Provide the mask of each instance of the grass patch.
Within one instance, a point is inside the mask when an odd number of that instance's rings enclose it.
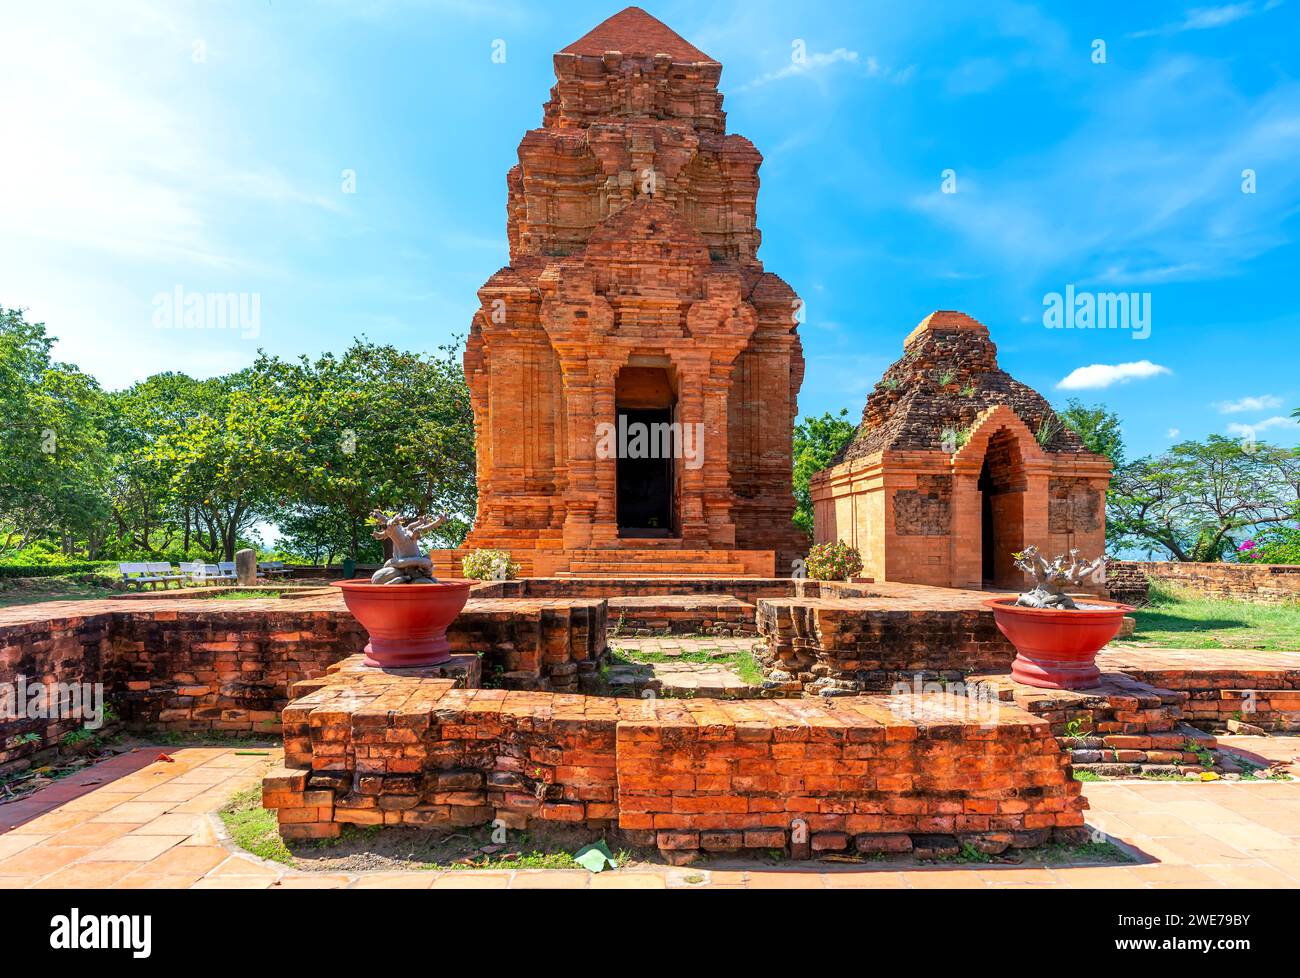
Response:
[[[763,668],[752,651],[746,650],[720,655],[721,648],[706,646],[684,650],[678,655],[669,655],[657,650],[619,648],[611,645],[609,650],[610,664],[615,665],[647,664],[685,662],[723,666],[734,672],[741,680],[750,685],[760,685],[763,680]]]
[[[78,601],[102,599],[116,591],[113,580],[88,573],[79,573],[65,576],[26,578],[0,579],[0,608],[13,607],[53,601]]]
[[[1090,841],[1082,843],[1050,843],[1028,851],[1036,858],[1047,864],[1077,863],[1081,862],[1096,863],[1125,863],[1133,861],[1132,857],[1115,844],[1107,841]]]
[[[253,786],[238,793],[220,810],[219,816],[236,844],[253,855],[269,860],[291,866],[295,865],[295,859],[279,834],[276,812],[261,807],[261,786]]]
[[[1153,581],[1150,585],[1150,603],[1135,612],[1136,628],[1132,637],[1114,640],[1121,645],[1135,643],[1170,648],[1236,648],[1272,651],[1300,649],[1300,604],[1262,605],[1239,601],[1204,597],[1189,591]]]
[[[1095,782],[1104,780],[1100,775],[1092,771],[1076,769],[1073,774],[1074,780],[1081,782]]]
[[[148,744],[164,746],[191,747],[205,746],[267,748],[279,747],[283,741],[275,734],[237,731],[173,731],[167,730],[134,735]]]

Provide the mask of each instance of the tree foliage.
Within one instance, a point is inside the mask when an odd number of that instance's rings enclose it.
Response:
[[[1125,458],[1120,418],[1117,414],[1107,411],[1104,405],[1087,406],[1077,399],[1070,399],[1065,409],[1057,412],[1058,419],[1079,436],[1089,451],[1108,457],[1117,469],[1124,465]]]
[[[27,323],[21,311],[0,309],[0,423],[6,432],[6,451],[0,454],[0,556],[54,554],[113,559],[149,557],[228,559],[266,523],[280,525],[289,554],[331,560],[346,554],[365,560],[382,556],[364,526],[371,510],[445,513],[451,518],[434,540],[436,546],[457,546],[472,522],[475,500],[473,426],[468,390],[452,347],[428,356],[358,339],[342,354],[287,361],[261,353],[250,368],[202,381],[179,373],[160,373],[119,392],[105,393],[90,376],[51,359],[52,342],[42,324]]]
[[[1176,445],[1162,455],[1140,459],[1118,470],[1112,480],[1108,502],[1108,542],[1111,548],[1137,547],[1181,561],[1217,561],[1233,554],[1244,537],[1263,529],[1295,520],[1300,509],[1300,458],[1295,451],[1259,443],[1252,446],[1214,434],[1203,442],[1189,441]]]
[[[793,436],[793,488],[796,504],[793,522],[811,537],[813,530],[813,510],[809,486],[810,479],[814,474],[827,466],[844,445],[851,440],[857,427],[848,419],[848,409],[842,409],[837,416],[826,411],[821,417],[806,417],[795,425]]]

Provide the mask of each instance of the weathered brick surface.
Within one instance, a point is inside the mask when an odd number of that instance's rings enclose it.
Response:
[[[321,837],[337,832],[340,824],[464,827],[500,819],[514,828],[558,820],[598,829],[618,828],[669,852],[785,847],[794,833],[811,836],[816,850],[899,851],[902,837],[939,834],[999,847],[1033,844],[1082,825],[1085,803],[1047,723],[1009,704],[993,718],[970,719],[967,700],[944,694],[800,702],[623,700],[545,693],[455,688],[455,680],[358,670],[345,664],[284,710],[286,767],[264,781],[264,804],[277,810],[286,837]]]
[[[176,598],[56,603],[0,612],[0,683],[30,682],[104,683],[105,699],[133,729],[278,731],[280,712],[294,683],[324,674],[327,667],[362,650],[367,636],[336,594],[292,600],[223,600]],[[606,651],[606,602],[598,599],[472,599],[447,633],[454,651],[481,654],[493,684],[518,688],[571,689],[595,674]],[[24,764],[81,722],[75,720],[0,722],[0,765]],[[17,738],[33,731],[42,737],[37,743],[19,743]]]
[[[1077,548],[1089,556],[1102,553],[1105,541],[1105,492],[1109,483],[1110,461],[1086,451],[1076,435],[1060,424],[1045,398],[1001,371],[987,328],[964,313],[941,311],[929,315],[905,340],[903,358],[891,366],[868,399],[855,438],[811,481],[816,542],[843,541],[857,547],[863,556],[865,574],[881,580],[944,586],[1016,588],[1024,582],[1010,555],[1034,544],[1049,555]],[[984,565],[985,504],[994,566]]]
[[[991,610],[983,607],[984,593],[879,583],[867,586],[870,596],[840,599],[780,598],[758,600],[759,630],[767,646],[762,656],[771,688],[776,691],[839,694],[886,689],[899,681],[910,682],[919,675],[924,679],[957,679],[971,672],[1008,671],[1016,651],[996,627]]]
[[[1240,721],[1269,731],[1284,732],[1300,730],[1300,652],[1223,649],[1154,649],[1114,646],[1102,651],[1097,661],[1102,668],[1119,670],[1140,680],[1185,693],[1189,697],[1182,707],[1184,716],[1198,727],[1222,733],[1231,721]]]
[[[1105,672],[1098,687],[1085,690],[1050,690],[1023,685],[1006,675],[969,677],[965,684],[968,695],[1006,701],[1048,721],[1062,749],[1069,752],[1075,769],[1092,771],[1105,776],[1133,776],[1145,773],[1201,771],[1206,757],[1218,764],[1216,738],[1187,724],[1185,710],[1190,694],[1152,685],[1121,673]]]
[[[791,433],[804,364],[796,328],[800,304],[791,288],[759,262],[756,216],[760,154],[746,138],[727,134],[718,86],[722,66],[700,55],[663,25],[635,8],[616,15],[579,43],[555,55],[556,82],[540,126],[525,135],[507,180],[510,262],[481,288],[464,359],[475,414],[479,496],[475,525],[465,545],[557,554],[606,550],[613,569],[635,570],[646,540],[619,537],[615,459],[596,457],[596,426],[615,423],[618,407],[671,409],[674,423],[703,426],[701,465],[675,464],[674,545],[700,554],[741,550],[773,553],[782,569],[807,546],[792,524]],[[721,563],[703,573],[727,574]]]
[[[1112,594],[1123,593],[1127,601],[1131,596],[1145,600],[1148,581],[1155,580],[1211,597],[1233,599],[1268,604],[1300,601],[1300,565],[1287,565],[1175,562],[1128,562],[1114,561],[1107,565],[1107,585]]]

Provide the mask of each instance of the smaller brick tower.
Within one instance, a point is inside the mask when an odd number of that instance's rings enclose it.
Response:
[[[932,312],[905,340],[903,357],[891,366],[869,396],[855,437],[811,483],[816,542],[845,541],[861,550],[865,574],[883,580],[943,586],[1017,588],[1024,582],[1010,555],[1033,543],[1048,555],[1076,548],[1089,557],[1102,554],[1105,544],[1105,500],[1111,469],[1109,459],[1089,452],[1074,433],[1063,425],[1044,397],[1001,370],[987,327],[961,312]]]

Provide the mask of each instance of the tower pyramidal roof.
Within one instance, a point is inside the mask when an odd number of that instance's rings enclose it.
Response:
[[[652,56],[656,54],[667,54],[674,62],[719,64],[715,60],[691,44],[666,25],[639,7],[629,6],[601,23],[589,32],[563,49],[560,53],[598,57],[609,51],[618,51],[627,56]]]

